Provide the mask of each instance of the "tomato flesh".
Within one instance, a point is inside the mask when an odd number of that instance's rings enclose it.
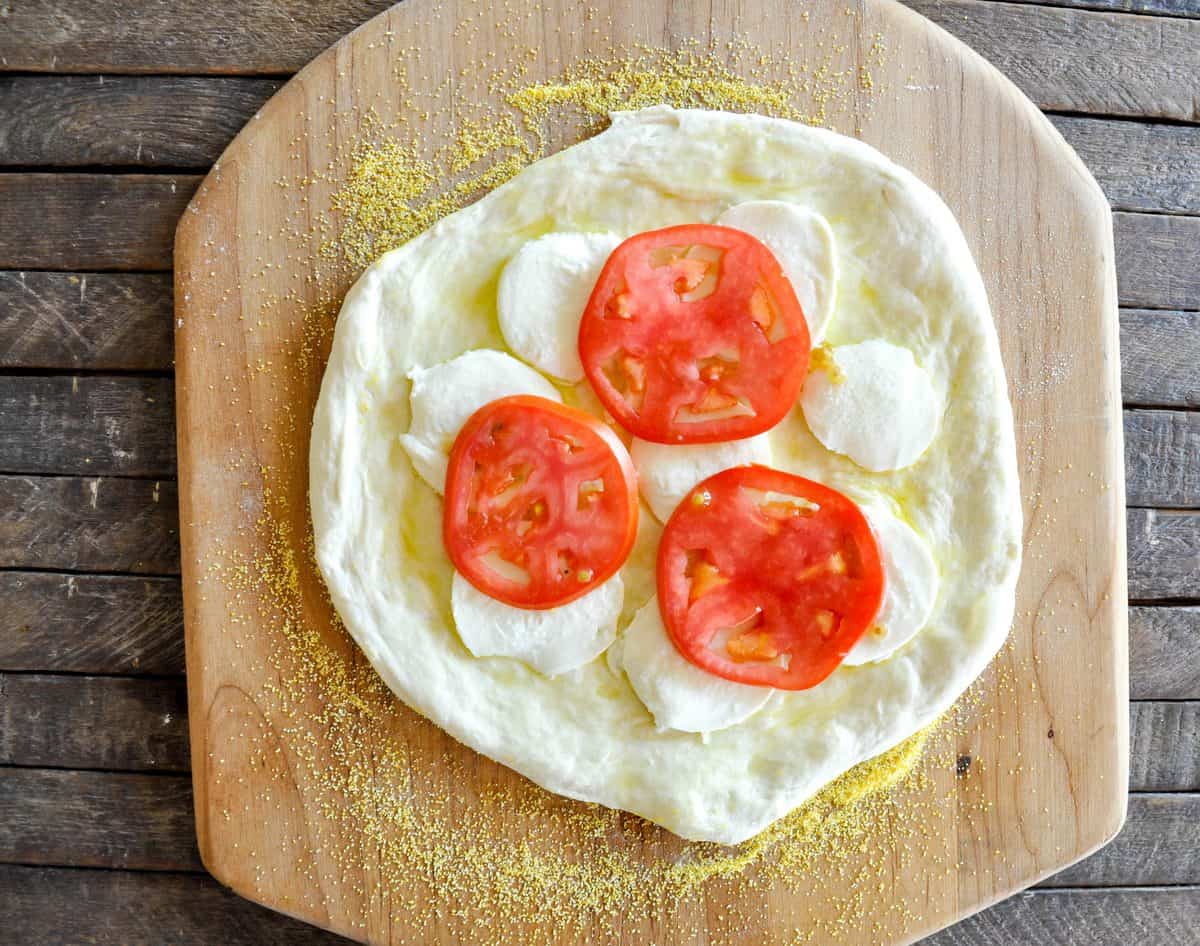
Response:
[[[471,416],[460,432],[451,451],[446,484],[443,527],[444,545],[457,570],[479,590],[507,604],[528,609],[546,609],[573,601],[612,576],[626,560],[636,535],[638,511],[636,476],[632,461],[616,433],[590,415],[546,399],[532,396],[514,396],[490,402]]]
[[[641,233],[623,242],[608,258],[582,316],[579,337],[580,356],[590,382],[604,406],[622,426],[642,439],[663,443],[702,443],[745,438],[769,429],[784,417],[797,397],[808,366],[810,343],[806,319],[792,287],[769,248],[749,234],[731,228],[694,224]]]
[[[865,516],[851,499],[825,485],[761,465],[728,469],[702,482],[682,501],[666,525],[659,549],[657,575],[660,609],[668,632],[681,654],[696,666],[729,680],[790,690],[810,689],[832,673],[874,620],[882,600],[885,579],[877,545]]]

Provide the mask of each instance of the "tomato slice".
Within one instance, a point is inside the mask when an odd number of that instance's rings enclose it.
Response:
[[[657,574],[660,607],[666,628],[680,653],[698,667],[730,680],[790,690],[810,689],[832,673],[874,620],[883,598],[884,575],[877,544],[865,516],[853,501],[829,487],[797,476],[758,465],[728,469],[698,484],[679,505],[666,526],[659,550]]]
[[[463,426],[451,450],[446,483],[443,528],[444,545],[457,570],[480,591],[508,604],[527,609],[548,609],[576,599],[612,576],[626,560],[636,536],[638,506],[635,468],[623,444],[609,427],[586,413],[537,396],[512,396],[493,401],[476,411]]]
[[[703,443],[745,438],[769,429],[781,420],[794,403],[807,370],[810,346],[807,322],[793,288],[770,250],[750,234],[726,227],[694,224],[641,233],[620,244],[606,262],[581,319],[578,348],[587,376],[602,403],[623,427],[642,439],[662,443]]]

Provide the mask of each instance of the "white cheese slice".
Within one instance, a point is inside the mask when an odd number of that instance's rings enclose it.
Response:
[[[767,434],[761,434],[750,438],[719,443],[674,445],[653,443],[634,437],[629,450],[637,471],[640,491],[657,519],[665,523],[681,500],[696,484],[721,471],[732,467],[753,464],[771,465],[771,451]]]
[[[451,597],[452,612],[458,633],[464,645],[476,657],[508,657],[523,661],[546,676],[553,677],[588,663],[606,650],[616,638],[617,622],[623,605],[624,587],[620,575],[615,575],[585,595],[559,607],[542,610],[516,608],[490,597],[477,589],[457,571],[453,579]]]
[[[844,663],[851,666],[880,661],[886,658],[910,640],[927,625],[934,608],[940,580],[936,561],[927,543],[915,530],[879,504],[864,504],[862,508],[876,536],[885,573],[885,593],[876,621],[845,658]]]
[[[833,312],[839,274],[837,247],[832,230],[823,215],[803,206],[778,200],[756,200],[739,204],[727,210],[717,220],[718,225],[739,229],[757,238],[771,250],[791,283],[807,319],[811,341],[814,346],[822,341]]]
[[[657,728],[699,733],[714,732],[742,722],[760,709],[772,695],[773,689],[729,681],[696,667],[682,656],[669,638],[661,618],[657,598],[653,597],[637,612],[622,638],[617,661],[626,674],[635,693],[654,717]]]
[[[497,301],[499,324],[508,347],[521,358],[553,377],[576,383],[585,376],[578,352],[578,335],[581,316],[605,262],[621,240],[612,233],[550,233],[525,244],[507,264],[500,278]]]
[[[899,469],[913,464],[934,440],[943,408],[928,374],[918,365],[910,351],[876,338],[862,343],[834,348],[830,353],[835,368],[816,366],[807,377],[800,399],[806,421],[813,434],[829,450],[843,454],[867,470],[878,472]]]
[[[440,494],[444,492],[449,452],[460,429],[475,411],[493,400],[512,395],[534,395],[561,402],[561,396],[548,380],[518,360],[504,353],[492,350],[473,350],[428,369],[414,368],[409,372],[411,421],[408,432],[399,438],[417,473]]]

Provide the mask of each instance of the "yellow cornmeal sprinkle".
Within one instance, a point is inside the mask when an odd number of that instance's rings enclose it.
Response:
[[[245,625],[275,633],[268,666],[251,668],[265,681],[256,702],[272,708],[272,727],[248,727],[243,734],[257,772],[277,772],[282,745],[288,771],[323,817],[305,821],[306,836],[285,842],[294,873],[332,902],[360,902],[426,934],[480,945],[560,943],[564,929],[591,944],[628,939],[634,929],[647,944],[664,920],[690,923],[713,944],[738,942],[740,932],[765,916],[741,905],[710,916],[713,902],[739,903],[738,890],[757,890],[756,903],[778,885],[806,893],[770,907],[794,923],[797,944],[819,934],[859,943],[882,935],[881,927],[862,928],[865,897],[894,904],[888,922],[899,928],[914,919],[887,884],[916,858],[937,861],[939,849],[923,827],[956,798],[935,793],[917,764],[924,753],[942,773],[954,770],[953,725],[923,731],[889,752],[856,767],[757,837],[734,847],[684,842],[636,817],[554,796],[457,747],[451,739],[397,701],[338,624],[316,568],[304,484],[263,467],[245,487],[262,495],[262,515],[242,535],[254,553],[228,552],[207,565],[210,579],[221,584],[232,640]],[[296,314],[300,338],[255,367],[276,381],[271,430],[279,454],[290,461],[304,454],[316,387],[340,298],[331,287],[541,156],[565,122],[582,134],[599,129],[608,110],[665,103],[771,114],[820,124],[855,85],[865,85],[862,70],[840,75],[821,65],[800,71],[735,43],[723,53],[639,49],[622,58],[580,63],[552,81],[522,84],[520,69],[484,78],[505,102],[506,114],[471,117],[465,103],[447,144],[432,153],[369,114],[362,117],[368,133],[349,157],[345,173],[332,167],[323,181],[336,185],[328,217],[315,217],[325,249],[305,287],[263,307]],[[297,203],[292,228],[276,235],[295,251],[305,250],[314,233],[305,197]],[[219,758],[209,759],[213,784],[239,777]],[[304,899],[279,905],[313,914],[329,902]],[[873,856],[880,836],[889,838],[888,858]],[[258,801],[273,802],[272,786],[256,786]],[[802,99],[816,104],[808,115],[792,104]],[[301,191],[308,179],[278,183]],[[717,920],[733,931],[724,936],[712,927]]]
[[[341,219],[341,233],[327,242],[323,254],[361,268],[486,191],[510,179],[524,167],[547,154],[549,127],[567,124],[582,135],[598,131],[610,112],[665,104],[764,114],[820,125],[846,98],[858,75],[838,72],[825,65],[803,70],[788,61],[768,56],[733,42],[723,58],[690,45],[674,52],[639,46],[625,57],[577,62],[553,80],[522,85],[520,67],[513,76],[494,75],[487,80],[487,85],[508,107],[508,113],[461,119],[451,142],[431,158],[422,157],[419,142],[395,137],[375,121],[352,157],[350,173],[333,197],[332,206]],[[794,103],[803,98],[813,103],[811,111],[803,111]]]

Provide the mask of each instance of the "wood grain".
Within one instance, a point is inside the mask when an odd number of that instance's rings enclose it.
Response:
[[[0,914],[9,930],[20,930],[25,943],[41,946],[270,946],[346,946],[348,940],[262,908],[229,892],[207,876],[102,870],[45,868],[0,865]]]
[[[1121,312],[1122,395],[1126,403],[1145,406],[1200,407],[1200,372],[1195,369],[1200,363],[1200,313],[1162,310],[1126,309]]]
[[[12,173],[0,175],[0,269],[95,270],[169,270],[173,228],[198,180],[192,175],[62,174]],[[1120,304],[1130,307],[1200,309],[1200,218],[1120,212],[1115,215]]]
[[[298,0],[207,3],[189,0],[161,7],[137,7],[138,30],[124,28],[131,10],[127,0],[102,0],[65,12],[54,0],[29,0],[12,6],[0,36],[0,62],[12,71],[51,72],[230,74],[291,74],[338,38],[388,6],[387,0],[336,0],[316,5]],[[1040,106],[1051,109],[1193,120],[1197,115],[1200,45],[1200,26],[1195,22],[969,0],[913,0],[908,4],[958,36],[1003,70]],[[1152,0],[1156,2],[1193,2],[1189,0]]]
[[[199,179],[190,175],[141,175],[0,173],[0,269],[97,270],[169,270],[173,230]]]
[[[1184,702],[1139,702],[1131,704],[1131,756],[1130,789],[1137,791],[1200,791],[1200,702]]]
[[[1143,886],[1162,884],[1200,884],[1200,794],[1141,794],[1130,796],[1127,823],[1112,843],[1079,863],[1068,868],[1040,885],[1058,887]]]
[[[1196,0],[1004,0],[1008,2],[1038,4],[1114,12],[1187,17],[1200,17],[1200,2]]]
[[[1133,410],[1124,412],[1127,502],[1132,506],[1147,506],[1187,508],[1200,506],[1200,414],[1196,412]]]
[[[1149,124],[1142,122],[1102,120],[1068,116],[1054,116],[1050,119],[1080,156],[1101,185],[1114,209],[1123,210],[1196,214],[1200,210],[1200,128],[1180,125]]]
[[[9,70],[41,72],[291,74],[341,37],[390,5],[390,0],[330,0],[318,4],[300,0],[217,0],[180,0],[159,6],[132,3],[128,0],[100,0],[66,9],[54,0],[29,0],[12,6],[0,36],[0,62]],[[128,29],[128,19],[136,12],[137,30]]]
[[[76,167],[87,166],[154,167],[207,170],[236,133],[281,84],[274,80],[234,79],[216,80],[194,77],[55,76],[51,77],[0,76],[0,165]]]
[[[170,478],[175,472],[174,403],[172,383],[163,379],[84,377],[0,377],[0,469],[13,473],[68,473]],[[1193,460],[1200,450],[1200,414],[1161,410],[1133,410],[1124,414],[1127,492],[1130,505],[1181,508],[1200,506],[1200,469]],[[234,395],[228,407],[241,403]]]
[[[178,513],[176,484],[168,481],[63,477],[0,476],[0,568],[53,569],[171,575],[179,573]]]
[[[1200,23],[1193,20],[1126,16],[1118,14],[963,0],[907,0],[907,5],[926,16],[985,56],[1043,109],[1196,121],[1200,118]]]
[[[0,321],[0,367],[67,370],[76,369],[92,370],[169,371],[172,366],[172,295],[170,278],[166,275],[34,272],[0,272],[0,310],[6,314]]]
[[[0,765],[86,769],[105,769],[177,772],[189,770],[186,724],[186,689],[183,680],[142,680],[129,678],[0,673]]]
[[[1136,699],[1155,700],[1179,700],[1200,699],[1200,607],[1149,608],[1133,607],[1129,613],[1131,696]]]
[[[0,471],[7,473],[63,473],[173,478],[175,470],[174,411],[174,387],[170,380],[157,378],[55,377],[0,376]]]
[[[0,862],[30,864],[54,864],[147,870],[198,870],[201,866],[195,844],[190,781],[187,777],[41,769],[0,768]]]
[[[191,821],[191,795],[186,777],[28,768],[0,768],[0,809],[7,824],[0,823],[0,857],[9,862],[55,866],[114,867],[149,870],[194,871],[200,869]],[[1200,875],[1200,794],[1174,792],[1131,794],[1127,823],[1111,845],[1038,885],[1043,887],[1114,886],[1196,883]],[[270,864],[270,852],[254,852],[261,864]],[[61,818],[49,814],[61,808]]]
[[[190,946],[343,946],[350,941],[264,909],[232,894],[208,878],[191,875],[0,865],[0,897],[13,928],[28,931],[28,941],[43,946],[111,946],[163,946],[164,940]],[[1200,887],[1178,887],[1166,890],[1036,890],[1020,895],[922,942],[922,946],[995,946],[1038,943],[1110,946],[1169,943],[1173,946],[1195,946],[1200,940],[1192,936],[1194,917],[1200,909]]]
[[[0,764],[65,768],[182,772],[189,771],[186,732],[187,716],[181,679],[140,680],[126,677],[64,676],[35,673],[0,675]],[[1131,706],[1130,790],[1142,792],[1200,791],[1200,698],[1186,700],[1134,702]],[[1194,680],[1200,680],[1200,661],[1192,660],[1190,668]]]
[[[269,883],[233,842],[277,850],[282,840],[253,786],[263,786],[238,735],[253,723],[283,733],[289,725],[249,668],[267,663],[275,639],[268,629],[242,623],[236,641],[223,631],[236,592],[204,577],[203,565],[226,546],[253,554],[256,545],[221,473],[230,454],[271,470],[271,496],[285,495],[294,520],[307,484],[305,466],[275,432],[287,422],[277,406],[285,383],[290,409],[310,409],[318,372],[283,379],[252,369],[261,360],[278,360],[297,343],[305,315],[299,303],[275,305],[270,332],[249,331],[239,317],[272,300],[345,288],[306,283],[297,263],[320,251],[315,234],[278,246],[255,234],[297,213],[319,220],[359,125],[349,102],[370,102],[386,119],[406,109],[386,74],[419,39],[422,49],[452,48],[455,66],[489,54],[507,62],[518,48],[546,49],[525,78],[531,82],[584,55],[607,55],[615,44],[724,40],[735,32],[783,55],[822,45],[851,76],[881,34],[889,52],[867,83],[848,85],[854,104],[831,123],[881,147],[936,188],[956,213],[978,255],[995,312],[1023,441],[1028,555],[1012,649],[1001,658],[997,676],[1018,681],[1021,698],[996,686],[979,697],[998,712],[972,734],[972,749],[989,762],[986,776],[955,782],[947,766],[932,773],[929,791],[942,800],[964,793],[930,828],[930,837],[945,838],[960,871],[924,871],[918,855],[890,880],[917,903],[909,938],[1027,884],[1108,840],[1124,815],[1127,741],[1124,577],[1120,549],[1124,527],[1115,287],[1108,203],[1058,133],[986,65],[903,8],[861,0],[855,17],[834,1],[805,8],[810,18],[794,17],[765,0],[736,6],[614,0],[606,29],[587,29],[573,3],[524,21],[518,37],[488,25],[502,8],[476,6],[478,30],[455,32],[453,5],[407,2],[350,37],[286,86],[222,158],[220,175],[207,179],[177,234],[176,300],[184,326],[176,336],[189,692],[198,829],[208,868],[236,889],[275,905],[315,889],[278,857],[279,878]],[[806,895],[786,888],[733,890],[715,881],[706,892],[713,908],[699,921],[713,938],[731,936],[750,945],[792,938],[781,917]],[[367,890],[340,888],[336,909],[303,908],[302,916],[375,943],[450,939],[413,916],[383,915],[378,908]],[[392,735],[419,755],[409,766],[455,798],[474,782],[448,774],[460,750],[399,723]],[[448,116],[457,114],[432,86],[434,69],[408,73],[428,99],[430,147],[452,134]],[[621,935],[624,942],[682,939],[689,920],[666,914],[645,925],[632,919]],[[1039,11],[1059,54],[1065,29],[1093,31],[1111,16]],[[963,1],[941,8],[944,16],[1029,16],[1027,8]],[[316,579],[301,571],[305,615],[319,632],[327,615]],[[769,921],[748,931],[728,918],[766,905],[772,904]],[[1135,48],[1119,52],[1157,83],[1165,71]],[[248,427],[223,420],[232,397],[255,408]],[[298,805],[314,791],[303,771],[282,779]],[[885,832],[871,840],[878,862],[899,861]],[[221,776],[209,753],[246,774],[246,788]],[[261,260],[259,276],[247,281],[236,267],[245,259]],[[1189,80],[1153,92],[1166,108]],[[288,175],[307,181],[301,192],[270,185]],[[562,123],[551,125],[551,149],[570,139]],[[206,386],[218,370],[233,379],[217,391]],[[870,932],[843,932],[840,941],[876,940]],[[864,930],[884,907],[869,903]],[[279,147],[305,134],[305,149]],[[555,939],[563,944],[581,939],[564,929]],[[818,928],[815,941],[833,942],[834,935]],[[310,802],[306,824],[321,816]],[[245,811],[230,824],[221,812]],[[467,771],[480,760],[465,752]]]
[[[0,572],[0,670],[82,673],[182,675],[184,667],[182,603],[178,578],[24,572]]]
[[[278,80],[220,77],[60,76],[0,76],[0,165],[73,167],[108,166],[207,170],[237,132],[281,85]],[[1050,120],[1088,165],[1115,209],[1153,212],[1200,213],[1200,128],[1055,114]]]
[[[8,316],[0,322],[0,367],[103,370],[168,371],[173,367],[171,277],[157,274],[26,272],[0,272],[0,306]],[[1149,309],[1121,310],[1121,350],[1123,399],[1132,406],[1200,407],[1200,374],[1193,369],[1200,360],[1200,312]]]
[[[1077,946],[1129,946],[1133,944],[1170,944],[1174,946],[1198,946],[1200,939],[1194,920],[1200,907],[1200,887],[1180,887],[1164,891],[1140,889],[1112,891],[1104,890],[1041,891],[1022,894],[922,941],[921,946],[999,946],[1003,944],[1070,944]]]
[[[1127,517],[1129,593],[1131,598],[1145,600],[1200,600],[1200,512],[1166,511],[1147,509],[1130,509]]]
[[[1200,218],[1163,215],[1134,214],[1119,212],[1113,214],[1117,259],[1119,297],[1122,306],[1171,309],[1200,309]]]

